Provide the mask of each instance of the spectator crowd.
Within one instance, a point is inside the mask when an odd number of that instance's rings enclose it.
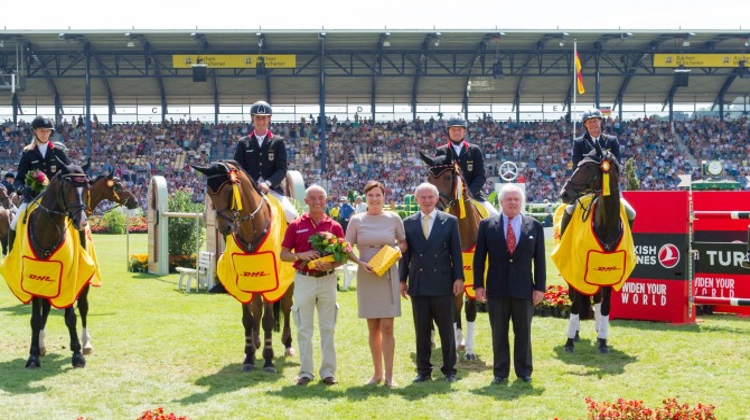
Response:
[[[270,129],[285,138],[289,169],[301,171],[307,185],[317,183],[324,186],[333,200],[346,196],[349,191],[360,193],[368,180],[380,180],[385,184],[388,202],[401,203],[426,177],[426,168],[419,158],[419,150],[431,155],[438,146],[447,143],[445,123],[438,119],[407,121],[374,122],[358,118],[341,122],[334,119],[326,122],[325,150],[320,140],[320,126],[311,118],[295,123],[274,123]],[[92,120],[92,166],[96,175],[114,170],[137,197],[145,209],[148,184],[151,175],[163,175],[168,181],[170,190],[184,188],[198,201],[204,198],[204,180],[190,167],[232,157],[237,142],[248,134],[252,128],[246,123],[226,123],[214,124],[197,121],[167,121],[161,124],[154,123],[106,125]],[[650,117],[622,122],[606,119],[602,130],[619,138],[624,161],[635,157],[637,175],[644,190],[674,190],[679,182],[678,174],[691,174],[695,180],[701,178],[700,161],[720,159],[728,179],[738,180],[744,186],[744,177],[749,175],[750,140],[747,117],[731,121],[704,117],[691,120],[669,122]],[[518,165],[527,183],[527,198],[529,202],[555,201],[562,184],[572,169],[570,158],[572,126],[563,120],[550,122],[500,122],[487,119],[469,122],[467,141],[480,146],[484,152],[488,179],[485,189],[487,193],[493,191],[500,163],[511,160]],[[22,149],[31,138],[30,123],[5,121],[0,127],[0,169],[15,172]],[[53,139],[65,144],[72,160],[81,160],[86,152],[86,137],[82,118],[59,123]],[[325,152],[326,170],[321,171],[321,161]]]

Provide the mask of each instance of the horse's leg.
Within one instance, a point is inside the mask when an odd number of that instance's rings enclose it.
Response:
[[[82,290],[78,298],[77,305],[82,321],[82,328],[81,339],[84,355],[90,355],[93,351],[93,346],[91,343],[91,338],[87,330],[87,316],[89,309],[88,295],[90,288],[90,283],[87,283]]]
[[[472,361],[478,359],[473,349],[475,334],[475,322],[477,314],[477,303],[476,299],[472,299],[467,296],[465,304],[465,311],[467,324],[466,329],[465,354],[464,356],[466,361]]]
[[[77,332],[77,319],[74,306],[71,306],[65,309],[65,323],[68,329],[70,337],[70,347],[73,352],[72,361],[72,366],[75,368],[83,368],[86,364],[85,358],[81,351],[81,346]]]
[[[564,348],[564,352],[574,352],[574,343],[580,327],[580,314],[585,301],[589,300],[573,288],[569,286],[569,296],[571,300],[571,305],[568,325],[566,333],[567,339]]]
[[[254,369],[255,352],[256,348],[253,339],[253,326],[254,322],[251,310],[251,303],[242,305],[243,316],[242,317],[242,321],[245,333],[245,358],[243,362],[243,373]]]
[[[272,334],[274,326],[273,303],[264,302],[263,307],[263,312],[262,323],[264,334],[264,345],[262,354],[264,359],[264,371],[271,373],[275,373],[277,372],[273,363],[274,355],[272,341]]]
[[[454,297],[455,306],[454,319],[454,326],[455,342],[457,351],[466,349],[465,348],[464,340],[461,321],[461,314],[463,306],[463,294]]]
[[[291,323],[291,308],[293,304],[293,292],[294,284],[292,284],[287,291],[281,301],[281,307],[284,317],[284,322],[281,338],[281,340],[285,348],[284,357],[295,357],[295,351],[292,345],[292,335],[290,323]]]
[[[263,300],[261,294],[256,294],[253,298],[250,304],[253,320],[253,342],[256,349],[260,349],[261,345],[260,334],[262,313],[263,309]]]
[[[611,287],[602,287],[600,290],[601,298],[601,313],[598,331],[598,349],[599,353],[609,353],[610,350],[607,344],[609,325],[609,315],[611,307]]]
[[[30,356],[26,363],[26,368],[34,369],[40,367],[40,357],[39,336],[42,325],[42,299],[34,297],[31,302],[32,304],[32,311],[30,323],[32,334],[30,352]]]
[[[47,300],[47,304],[42,303],[41,308],[41,315],[42,319],[39,334],[39,352],[40,356],[46,356],[46,346],[45,342],[46,334],[46,326],[50,312],[51,306]]]

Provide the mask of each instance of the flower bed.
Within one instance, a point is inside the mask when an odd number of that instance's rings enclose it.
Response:
[[[567,318],[571,307],[571,300],[568,293],[568,289],[560,285],[549,285],[546,289],[542,302],[535,307],[535,314],[541,316],[549,316]]]
[[[646,420],[671,420],[675,419],[684,420],[714,420],[716,417],[713,412],[715,408],[713,405],[706,405],[699,403],[694,407],[690,407],[687,403],[679,404],[675,398],[668,398],[663,400],[664,407],[652,409],[644,405],[643,401],[637,400],[628,400],[620,398],[615,402],[598,402],[588,397],[585,399],[587,406],[587,419],[592,420],[617,419]]]
[[[128,227],[129,233],[148,233],[148,227],[145,216],[140,216],[138,217],[131,217],[128,223]],[[101,216],[93,215],[88,217],[88,222],[91,228],[92,233],[110,233],[110,229],[104,224]]]

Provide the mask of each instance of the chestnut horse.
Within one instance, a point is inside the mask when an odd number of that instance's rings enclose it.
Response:
[[[437,187],[440,199],[437,207],[457,217],[462,250],[464,254],[464,266],[471,265],[471,260],[466,261],[467,253],[472,253],[476,245],[479,224],[482,218],[471,198],[467,187],[458,165],[453,162],[450,154],[433,157],[428,156],[420,152],[421,159],[430,167],[427,181]],[[475,333],[474,328],[477,311],[473,288],[473,278],[465,278],[466,310],[467,330],[464,345],[461,318],[461,313],[464,303],[464,296],[460,295],[455,298],[455,328],[457,346],[465,348],[465,360],[477,360],[473,347]]]
[[[138,203],[135,197],[123,184],[120,178],[114,176],[114,169],[107,174],[98,177],[91,183],[86,208],[86,212],[88,216],[92,215],[95,208],[103,201],[110,201],[122,205],[131,210],[138,207]],[[82,323],[81,341],[84,355],[88,355],[93,353],[93,347],[87,325],[87,316],[89,309],[88,294],[92,283],[87,283],[82,290],[77,299],[77,305]],[[45,328],[49,312],[49,307],[43,314],[43,319],[42,328],[40,334],[40,356],[46,355],[45,336]],[[83,233],[81,239],[82,243],[86,244],[86,239]],[[91,233],[87,229],[86,234]]]
[[[32,306],[31,326],[32,334],[29,360],[25,363],[27,368],[40,368],[40,333],[43,327],[44,313],[48,314],[53,300],[57,295],[46,286],[47,282],[57,281],[60,288],[67,282],[73,282],[74,286],[68,296],[76,294],[79,289],[76,278],[71,279],[64,275],[56,279],[35,272],[23,273],[19,277],[13,272],[12,259],[13,253],[19,253],[17,261],[23,258],[23,243],[28,237],[30,251],[38,261],[45,263],[50,257],[55,256],[64,244],[79,239],[68,233],[68,229],[74,229],[79,232],[83,231],[87,224],[86,207],[85,203],[89,193],[89,182],[84,169],[76,165],[65,165],[59,161],[61,168],[42,193],[34,201],[35,209],[32,213],[25,212],[17,214],[27,225],[28,232],[20,233],[16,238],[13,252],[3,262],[3,275],[9,284],[13,283],[17,288],[11,287],[15,294],[27,304],[30,299]],[[83,368],[86,362],[76,330],[76,314],[71,302],[64,305],[65,321],[70,337],[70,348],[73,353],[71,362],[74,368]],[[77,268],[73,271],[78,273],[79,259],[74,255],[68,263]],[[45,295],[39,292],[28,291],[27,287],[31,290],[40,290],[51,293]],[[50,260],[45,264],[57,266],[58,262]],[[28,274],[28,279],[23,278]]]
[[[266,244],[266,240],[275,230],[286,226],[283,212],[274,210],[267,198],[262,195],[256,182],[234,161],[221,161],[212,163],[209,167],[192,166],[198,171],[206,175],[207,191],[215,209],[219,231],[226,237],[227,247],[236,245],[240,249],[231,255],[228,248],[217,265],[220,280],[228,292],[242,303],[243,316],[242,320],[245,333],[245,358],[243,362],[243,371],[253,370],[255,363],[255,352],[260,346],[260,334],[261,320],[264,333],[264,339],[262,355],[264,359],[264,371],[275,373],[272,330],[279,331],[280,309],[284,315],[284,324],[281,340],[285,348],[285,355],[293,356],[290,316],[292,304],[293,283],[284,291],[277,283],[277,289],[249,291],[245,288],[238,288],[237,280],[233,278],[222,278],[221,271],[222,264],[230,264],[237,255],[241,257],[267,255],[268,251],[261,251]],[[276,268],[267,266],[237,267],[247,270],[251,268],[263,274],[267,268],[280,278],[282,269],[276,264]],[[276,250],[269,250],[278,254],[280,250],[280,241]],[[270,259],[268,264],[274,264]]]

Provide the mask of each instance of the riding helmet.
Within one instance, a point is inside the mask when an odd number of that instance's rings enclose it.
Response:
[[[267,102],[263,101],[258,101],[251,105],[250,113],[251,115],[272,116],[272,107]]]
[[[39,115],[33,119],[31,126],[32,126],[32,129],[40,129],[38,128],[49,129],[55,131],[54,123],[51,119],[45,116]]]
[[[455,126],[457,126],[465,128],[467,127],[466,121],[463,119],[459,117],[453,117],[448,120],[447,125],[446,127],[449,128]]]
[[[597,118],[601,120],[603,120],[603,116],[600,110],[595,108],[591,108],[591,109],[585,111],[582,116],[582,123],[584,123],[589,119],[593,118]]]

